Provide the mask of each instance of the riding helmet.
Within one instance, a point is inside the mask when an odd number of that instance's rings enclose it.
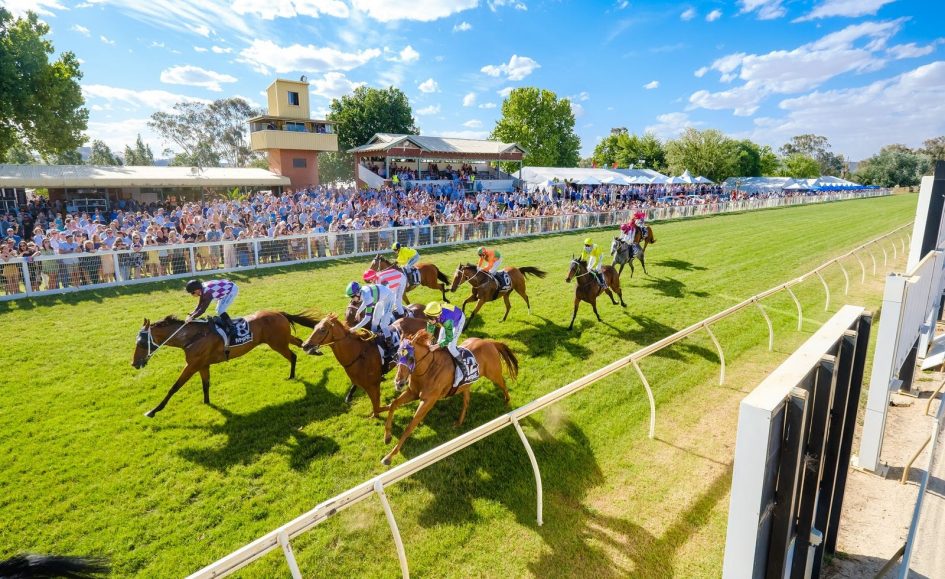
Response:
[[[347,297],[353,297],[359,293],[360,293],[361,287],[359,283],[355,281],[351,281],[348,285],[345,292]]]
[[[369,282],[377,281],[378,277],[377,272],[373,269],[368,269],[363,273],[363,277],[364,281]]]
[[[587,246],[592,246],[593,244],[593,240],[590,238],[586,238],[584,241],[584,245]]]
[[[186,284],[185,288],[188,293],[192,293],[198,290],[202,290],[203,288],[201,281],[197,279],[190,279]]]
[[[482,256],[485,252],[486,251],[485,247],[480,246],[477,251],[477,255]]]
[[[394,251],[398,251],[400,250],[402,246],[401,246],[400,242],[394,242],[391,247],[391,250]]]
[[[433,302],[428,303],[424,310],[424,314],[428,316],[434,317],[440,315],[442,311],[442,307],[440,303],[436,301],[431,301]]]

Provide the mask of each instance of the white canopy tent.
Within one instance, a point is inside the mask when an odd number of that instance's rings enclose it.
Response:
[[[643,169],[639,170],[615,170],[600,168],[575,168],[541,167],[528,166],[521,169],[520,177],[527,185],[531,189],[553,186],[547,183],[558,183],[569,182],[583,184],[591,183],[581,183],[583,179],[590,178],[597,180],[599,184],[627,185],[632,184],[650,184],[652,178],[666,178],[655,171]]]
[[[714,184],[714,182],[703,176],[697,176],[693,181],[694,183],[699,184]]]

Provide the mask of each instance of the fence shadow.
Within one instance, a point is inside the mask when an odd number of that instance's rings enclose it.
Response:
[[[569,331],[566,324],[559,324],[549,319],[539,315],[533,315],[529,318],[521,322],[528,326],[508,335],[508,339],[516,342],[527,349],[528,357],[551,357],[561,348],[571,356],[580,359],[587,359],[592,353],[588,348],[580,343],[579,339],[583,330],[592,325],[591,320],[583,319],[576,320],[576,330]],[[538,318],[540,322],[536,323],[531,320]],[[591,317],[590,307],[585,305]]]
[[[330,437],[308,435],[300,429],[308,424],[347,412],[348,408],[340,397],[326,389],[329,369],[325,368],[317,384],[301,379],[305,389],[305,396],[273,406],[268,406],[247,414],[236,414],[224,408],[212,405],[225,419],[224,423],[211,425],[207,429],[210,436],[222,434],[227,437],[224,446],[209,448],[184,448],[179,453],[183,458],[209,469],[224,471],[233,466],[250,464],[279,444],[295,441],[289,457],[289,465],[296,470],[303,470],[314,458],[330,455],[338,451],[340,446]]]
[[[673,334],[679,330],[644,315],[632,315],[631,318],[640,326],[635,329],[621,328],[621,336],[638,344],[651,344]],[[705,360],[718,363],[720,360],[716,351],[694,343],[690,340],[685,340],[676,343],[669,347],[660,349],[653,355],[683,362],[685,358],[681,352],[699,356]]]

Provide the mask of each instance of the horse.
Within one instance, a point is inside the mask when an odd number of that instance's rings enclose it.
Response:
[[[502,321],[505,321],[511,308],[509,296],[513,290],[519,294],[525,302],[530,315],[530,302],[526,292],[525,279],[527,275],[534,275],[543,279],[547,273],[539,268],[528,266],[520,268],[512,267],[507,267],[503,269],[510,277],[512,284],[510,289],[500,293],[498,283],[493,275],[478,269],[476,265],[470,263],[464,264],[460,263],[452,280],[450,291],[455,292],[462,283],[468,281],[472,287],[471,295],[461,305],[465,315],[465,307],[469,302],[479,300],[468,319],[469,323],[485,303],[496,300],[500,295],[503,297],[506,309]]]
[[[601,269],[607,287],[603,289],[587,270],[587,262],[580,259],[572,259],[567,277],[565,281],[569,283],[573,278],[577,278],[577,284],[575,289],[574,308],[571,322],[568,329],[572,329],[581,300],[590,304],[598,321],[602,321],[596,306],[597,297],[605,292],[616,306],[617,302],[612,294],[616,293],[620,298],[620,306],[627,307],[623,299],[618,272],[611,266],[604,265]]]
[[[352,330],[334,314],[330,314],[315,326],[311,334],[302,344],[302,350],[309,354],[320,355],[321,346],[329,346],[338,361],[344,369],[353,386],[361,387],[369,396],[372,406],[372,417],[376,417],[388,407],[380,405],[380,385],[384,375],[391,367],[385,368],[377,347],[369,332],[357,332]],[[426,327],[426,320],[419,318],[403,318],[393,323],[391,327],[400,331],[402,336],[412,335]]]
[[[456,426],[460,426],[464,421],[470,401],[470,383],[453,388],[455,364],[451,355],[445,348],[433,347],[431,343],[431,335],[424,330],[411,337],[401,341],[395,383],[400,387],[406,384],[406,389],[389,405],[385,428],[385,444],[389,444],[392,438],[391,430],[394,411],[399,407],[416,399],[421,401],[417,411],[395,446],[382,460],[383,465],[390,465],[392,457],[399,452],[406,440],[438,400],[459,393],[463,394],[463,404]],[[518,359],[506,344],[489,339],[469,338],[460,345],[471,351],[479,365],[480,376],[486,377],[502,390],[506,406],[511,400],[502,370],[503,363],[509,376],[514,380],[518,375]]]
[[[619,265],[618,276],[622,273],[625,265],[630,265],[632,279],[634,272],[633,260],[638,258],[643,268],[644,273],[648,275],[645,264],[645,255],[640,244],[630,244],[623,242],[619,236],[615,236],[611,245],[610,253],[613,257],[611,266]]]
[[[197,372],[201,377],[205,404],[210,404],[209,393],[210,386],[209,367],[243,355],[262,344],[266,344],[287,359],[291,364],[289,379],[294,378],[297,357],[288,345],[300,346],[303,342],[292,333],[295,323],[312,329],[319,321],[308,314],[290,314],[278,311],[262,310],[245,317],[253,337],[251,341],[237,346],[231,346],[229,354],[225,351],[223,341],[209,320],[187,323],[171,315],[153,324],[146,317],[137,337],[131,366],[137,369],[144,368],[151,357],[163,345],[182,348],[185,352],[186,366],[163,400],[144,415],[150,418],[163,409],[174,394]]]
[[[441,291],[443,300],[449,303],[446,293],[446,288],[450,281],[438,268],[434,263],[422,262],[415,265],[420,274],[420,285],[433,289]],[[376,255],[371,263],[370,267],[380,273],[386,270],[395,268],[395,264],[389,261],[381,255]],[[403,297],[404,303],[410,303],[407,297],[407,293],[416,288],[418,285],[407,285],[404,290]]]

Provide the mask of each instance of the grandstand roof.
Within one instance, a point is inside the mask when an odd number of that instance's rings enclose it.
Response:
[[[168,188],[181,187],[290,186],[290,178],[274,174],[267,170],[255,168],[213,168],[141,166],[34,165],[0,165],[0,187],[89,188]]]
[[[382,153],[385,157],[389,153],[395,153],[399,155],[417,154],[426,155],[443,155],[449,158],[458,158],[464,155],[479,158],[483,157],[508,158],[519,161],[526,151],[516,143],[506,143],[497,141],[399,134],[377,133],[364,145],[350,149],[348,153]]]

